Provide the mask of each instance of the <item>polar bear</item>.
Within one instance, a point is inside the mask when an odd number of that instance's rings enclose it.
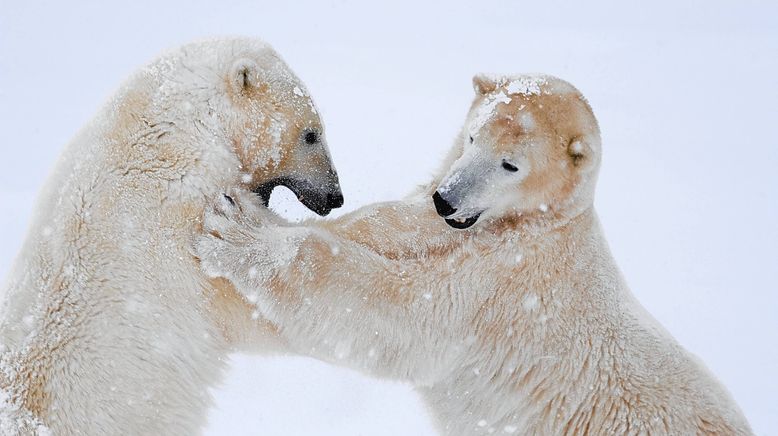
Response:
[[[282,335],[296,351],[380,376],[413,382],[427,403],[444,435],[510,434],[751,435],[748,423],[728,393],[696,358],[682,348],[633,299],[609,251],[592,204],[601,152],[599,126],[585,98],[569,83],[549,76],[478,77],[474,78],[477,94],[453,153],[427,191],[407,202],[374,206],[330,223],[290,226],[268,216],[267,211],[238,192],[234,205],[223,199],[205,218],[205,234],[196,246],[208,275],[228,278],[269,319],[276,323]],[[432,220],[436,211],[448,224]]]
[[[204,423],[209,387],[218,381],[227,352],[233,348],[273,346],[272,329],[265,320],[254,319],[239,295],[227,286],[211,287],[191,252],[192,237],[200,230],[203,211],[213,196],[232,186],[245,186],[266,201],[273,186],[284,185],[292,189],[306,206],[323,216],[344,202],[326,143],[322,123],[307,89],[271,47],[258,40],[236,38],[193,43],[163,55],[131,77],[65,149],[38,202],[33,223],[5,287],[0,312],[0,417],[2,434],[40,433],[47,427],[56,435],[77,434],[196,434]]]

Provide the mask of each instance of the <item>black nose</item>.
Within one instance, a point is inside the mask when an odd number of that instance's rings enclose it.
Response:
[[[334,194],[327,194],[327,206],[332,209],[334,209],[342,207],[344,203],[344,199],[343,194],[339,192]]]
[[[433,195],[434,204],[438,213],[442,217],[447,217],[455,213],[457,209],[452,207],[445,199],[444,200],[437,190]]]

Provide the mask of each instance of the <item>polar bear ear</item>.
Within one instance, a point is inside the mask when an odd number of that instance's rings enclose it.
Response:
[[[473,77],[473,85],[475,92],[479,95],[485,95],[494,91],[498,88],[498,83],[492,78],[484,74],[478,74]]]
[[[586,170],[590,167],[594,161],[593,156],[594,151],[587,141],[582,136],[577,136],[572,138],[568,144],[567,152],[575,167]]]
[[[231,76],[232,85],[237,91],[242,92],[259,86],[260,82],[258,65],[252,60],[248,59],[238,59],[233,65],[230,72]]]

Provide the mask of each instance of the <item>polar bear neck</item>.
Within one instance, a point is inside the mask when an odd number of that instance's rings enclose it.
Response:
[[[178,76],[169,77],[161,73],[151,74],[145,69],[126,83],[114,99],[107,104],[90,127],[93,131],[76,138],[69,147],[77,149],[82,170],[88,168],[91,162],[95,173],[112,174],[125,178],[144,179],[134,186],[145,186],[143,197],[151,201],[192,201],[214,196],[225,186],[237,184],[239,163],[230,148],[230,139],[222,127],[223,121],[216,115],[225,102],[212,87],[192,79],[184,86]],[[156,191],[147,189],[150,183],[159,187]],[[93,141],[92,138],[107,138],[102,141]]]
[[[576,204],[571,202],[560,207],[545,206],[541,209],[528,211],[522,210],[508,211],[497,217],[486,217],[482,226],[476,233],[486,232],[499,238],[513,239],[518,238],[525,241],[548,239],[550,235],[562,232],[568,232],[579,227],[578,223],[588,220],[596,216],[591,203]]]

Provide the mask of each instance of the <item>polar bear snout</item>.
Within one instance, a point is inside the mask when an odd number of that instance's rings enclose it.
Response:
[[[292,177],[285,180],[285,185],[295,193],[301,203],[314,212],[321,216],[326,216],[334,209],[341,207],[344,203],[344,198],[337,173],[333,167],[330,159],[326,159],[327,167],[325,174],[321,174],[321,172],[313,171],[300,177]]]
[[[482,213],[477,213],[469,217],[448,218],[456,213],[458,209],[453,207],[449,201],[444,198],[439,191],[436,191],[432,197],[438,215],[445,219],[445,222],[450,226],[457,229],[465,229],[470,227],[476,223],[480,217]]]
[[[290,188],[297,196],[300,202],[312,211],[321,216],[326,216],[334,209],[341,207],[344,203],[344,198],[339,184],[332,184],[328,186],[315,186],[307,182],[301,181],[299,182],[292,180],[286,186]]]
[[[341,207],[344,203],[344,199],[340,185],[337,181],[337,175],[328,183],[323,184],[317,184],[307,179],[292,177],[283,177],[274,179],[252,190],[255,194],[259,195],[265,205],[268,205],[271,192],[276,186],[284,186],[290,189],[297,197],[300,202],[306,207],[320,216],[326,216],[334,209]]]
[[[451,204],[443,197],[438,190],[433,195],[433,201],[437,212],[441,217],[445,218],[455,213],[457,209],[451,206]]]
[[[342,193],[338,188],[338,191],[327,195],[327,205],[330,209],[334,209],[342,207],[344,203],[344,198]]]

